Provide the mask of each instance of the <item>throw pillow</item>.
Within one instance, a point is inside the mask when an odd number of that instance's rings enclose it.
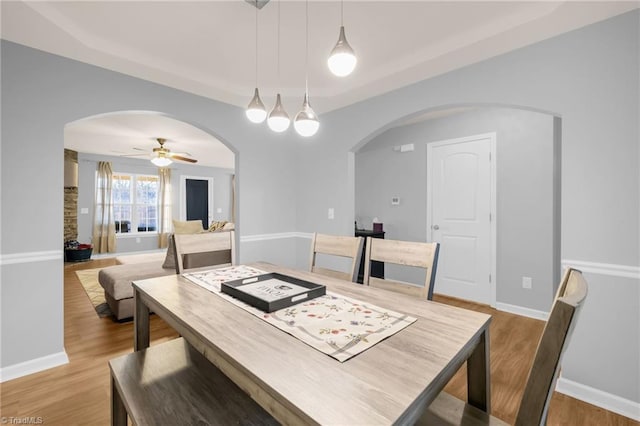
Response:
[[[223,228],[227,223],[227,221],[212,221],[208,229],[209,232],[214,232],[223,229]]]
[[[169,269],[176,269],[175,254],[175,244],[171,234],[168,234],[167,239],[168,237],[168,242],[167,251],[164,263],[163,262],[162,268]]]
[[[174,234],[193,234],[200,233],[204,231],[201,220],[195,220],[183,221],[173,220]]]

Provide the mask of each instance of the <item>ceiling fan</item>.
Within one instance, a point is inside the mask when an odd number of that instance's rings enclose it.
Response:
[[[164,147],[166,140],[165,138],[156,138],[156,140],[160,146],[153,149],[153,156],[150,161],[155,165],[159,167],[165,167],[172,163],[174,159],[175,160],[183,161],[191,163],[195,163],[198,161],[196,159],[190,158],[184,155],[191,155],[187,153],[172,153],[169,149]],[[140,148],[133,148],[137,150],[143,150]]]

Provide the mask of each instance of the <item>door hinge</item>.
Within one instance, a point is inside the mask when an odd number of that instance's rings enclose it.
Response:
[[[492,277],[490,273],[489,275],[489,283],[493,282],[492,281]]]
[[[492,220],[492,215],[493,214],[489,213],[489,222],[493,221]]]

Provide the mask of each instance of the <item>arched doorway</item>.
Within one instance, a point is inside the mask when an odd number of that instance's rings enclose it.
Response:
[[[150,111],[119,111],[87,117],[65,125],[65,150],[77,152],[76,195],[76,207],[65,206],[67,212],[76,211],[76,240],[87,243],[92,237],[95,190],[95,172],[98,161],[109,161],[112,165],[114,173],[121,178],[123,185],[144,185],[150,183],[157,191],[158,167],[149,160],[157,154],[158,138],[167,139],[163,146],[172,152],[181,154],[169,166],[171,178],[170,217],[181,219],[180,207],[182,198],[180,182],[182,176],[204,176],[213,187],[208,189],[212,197],[209,220],[236,222],[237,200],[235,193],[235,172],[238,154],[228,142],[221,139],[209,129],[162,113]],[[153,203],[157,203],[157,198],[151,197],[152,201],[136,199],[136,192],[132,190],[130,199],[122,200],[123,217],[118,219],[117,233],[116,253],[125,253],[158,249],[158,212]],[[70,216],[66,213],[66,222]],[[65,230],[66,239],[69,231]]]
[[[449,105],[441,108],[418,112],[388,124],[356,145],[353,150],[355,222],[366,229],[375,217],[384,224],[387,239],[426,241],[433,237],[427,219],[432,206],[427,204],[427,146],[440,141],[491,132],[496,132],[497,155],[493,159],[496,163],[496,209],[491,220],[497,222],[493,252],[494,272],[486,278],[488,285],[493,287],[494,297],[489,304],[508,310],[513,295],[535,299],[541,313],[552,298],[555,290],[548,283],[559,283],[560,263],[560,176],[561,119],[552,113],[508,106],[488,105]],[[394,278],[416,283],[425,282],[410,272]],[[442,247],[440,265],[447,261],[447,247]],[[392,275],[402,273],[391,269],[387,272]],[[438,281],[434,291],[438,292]],[[443,267],[437,273],[447,270]]]

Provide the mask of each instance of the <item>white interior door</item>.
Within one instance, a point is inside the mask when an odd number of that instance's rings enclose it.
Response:
[[[441,243],[434,292],[490,305],[495,305],[495,250],[495,133],[431,143],[427,145],[428,165],[427,224],[428,240]]]

